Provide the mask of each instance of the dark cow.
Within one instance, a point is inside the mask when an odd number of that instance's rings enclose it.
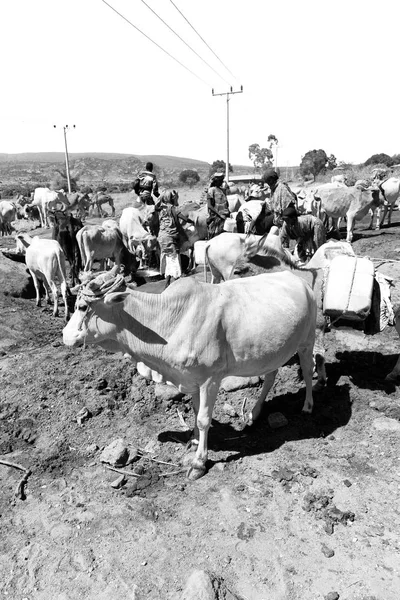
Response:
[[[49,212],[49,220],[52,222],[53,226],[52,238],[58,241],[64,252],[66,258],[70,265],[71,269],[72,285],[76,285],[79,281],[78,277],[79,273],[82,268],[82,263],[79,248],[76,237],[77,232],[83,227],[82,221],[67,212],[59,211]]]

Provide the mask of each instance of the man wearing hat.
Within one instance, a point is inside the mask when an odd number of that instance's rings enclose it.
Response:
[[[288,185],[280,180],[279,176],[275,170],[269,167],[264,173],[262,177],[262,183],[267,184],[271,190],[270,205],[274,218],[274,224],[280,227],[282,224],[282,215],[284,210],[291,205],[297,210],[297,197],[290,189]]]
[[[227,197],[223,188],[224,178],[224,173],[217,172],[212,175],[209,188],[207,194],[207,199],[208,215],[207,222],[208,238],[210,239],[222,233],[224,229],[224,222],[230,215]]]
[[[280,232],[280,236],[283,247],[289,248],[290,240],[295,240],[297,245],[297,253],[300,260],[303,263],[310,259],[319,247],[326,242],[326,230],[321,220],[312,215],[299,215],[293,206],[289,206],[283,211],[282,216],[283,224]]]

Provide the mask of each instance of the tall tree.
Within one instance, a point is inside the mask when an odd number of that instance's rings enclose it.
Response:
[[[210,177],[216,172],[220,171],[225,173],[226,169],[226,162],[222,160],[217,160],[212,163],[210,167],[209,174]],[[233,172],[233,168],[231,164],[229,162],[229,172]]]
[[[321,149],[317,150],[312,150],[307,152],[302,158],[300,166],[300,172],[302,176],[313,175],[314,178],[320,173],[326,169],[328,162],[328,157],[325,151]]]
[[[250,159],[253,163],[256,170],[259,170],[272,165],[273,154],[270,148],[261,148],[259,144],[251,144],[248,150]]]
[[[364,166],[367,166],[377,164],[383,164],[389,167],[393,165],[394,163],[393,159],[388,155],[384,153],[378,153],[380,154],[375,154],[370,157],[364,164]]]
[[[275,160],[275,164],[276,168],[278,166],[277,161],[278,140],[278,139],[274,134],[270,134],[268,137],[268,142],[270,151],[274,154]]]

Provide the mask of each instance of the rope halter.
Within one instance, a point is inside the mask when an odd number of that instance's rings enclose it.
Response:
[[[119,269],[114,267],[111,271],[101,273],[87,283],[83,285],[79,292],[79,298],[81,298],[89,304],[102,298],[109,293],[118,291],[126,288],[124,276],[116,272]]]

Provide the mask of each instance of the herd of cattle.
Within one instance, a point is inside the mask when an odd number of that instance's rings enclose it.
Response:
[[[195,479],[202,476],[206,469],[208,432],[218,389],[223,378],[230,375],[246,377],[262,375],[264,380],[260,396],[248,418],[250,423],[258,417],[279,368],[297,352],[307,389],[303,411],[311,412],[313,403],[312,373],[315,364],[318,378],[314,391],[323,389],[326,384],[325,357],[325,320],[322,303],[322,289],[326,269],[338,253],[355,257],[351,244],[332,240],[321,246],[306,267],[299,268],[291,256],[282,248],[279,236],[223,233],[205,243],[204,262],[211,270],[213,282],[221,285],[202,284],[196,277],[185,277],[173,283],[161,293],[144,293],[145,289],[128,287],[126,275],[134,273],[143,260],[157,251],[157,227],[154,209],[146,206],[124,208],[119,219],[109,218],[99,226],[82,224],[89,208],[81,203],[83,198],[38,189],[25,208],[26,214],[37,206],[42,227],[53,227],[51,241],[21,232],[16,235],[17,250],[23,252],[36,288],[36,302],[40,303],[40,279],[44,284],[47,299],[51,291],[54,298],[54,315],[58,310],[56,281],[60,281],[65,307],[64,343],[70,346],[86,343],[98,344],[113,351],[122,351],[132,359],[139,373],[154,381],[171,383],[184,393],[192,395],[195,416],[194,439],[195,453],[188,458],[188,477]],[[367,189],[361,184],[351,187],[336,181],[302,192],[298,189],[299,209],[332,218],[335,226],[339,218],[346,217],[348,236],[350,242],[355,221],[366,215],[369,210],[386,209],[378,225],[398,200],[400,181],[392,177],[379,187]],[[190,222],[183,224],[186,234],[186,245],[181,251],[190,250],[207,236],[207,205],[187,204],[180,208]],[[71,279],[77,295],[73,316],[69,315],[66,261],[70,264]],[[240,193],[228,195],[231,213],[236,213],[246,204]],[[103,261],[101,274],[92,273],[94,260]],[[400,372],[400,360],[388,378],[396,380]],[[116,264],[110,271],[103,272],[108,258]],[[79,272],[86,271],[86,278]]]

